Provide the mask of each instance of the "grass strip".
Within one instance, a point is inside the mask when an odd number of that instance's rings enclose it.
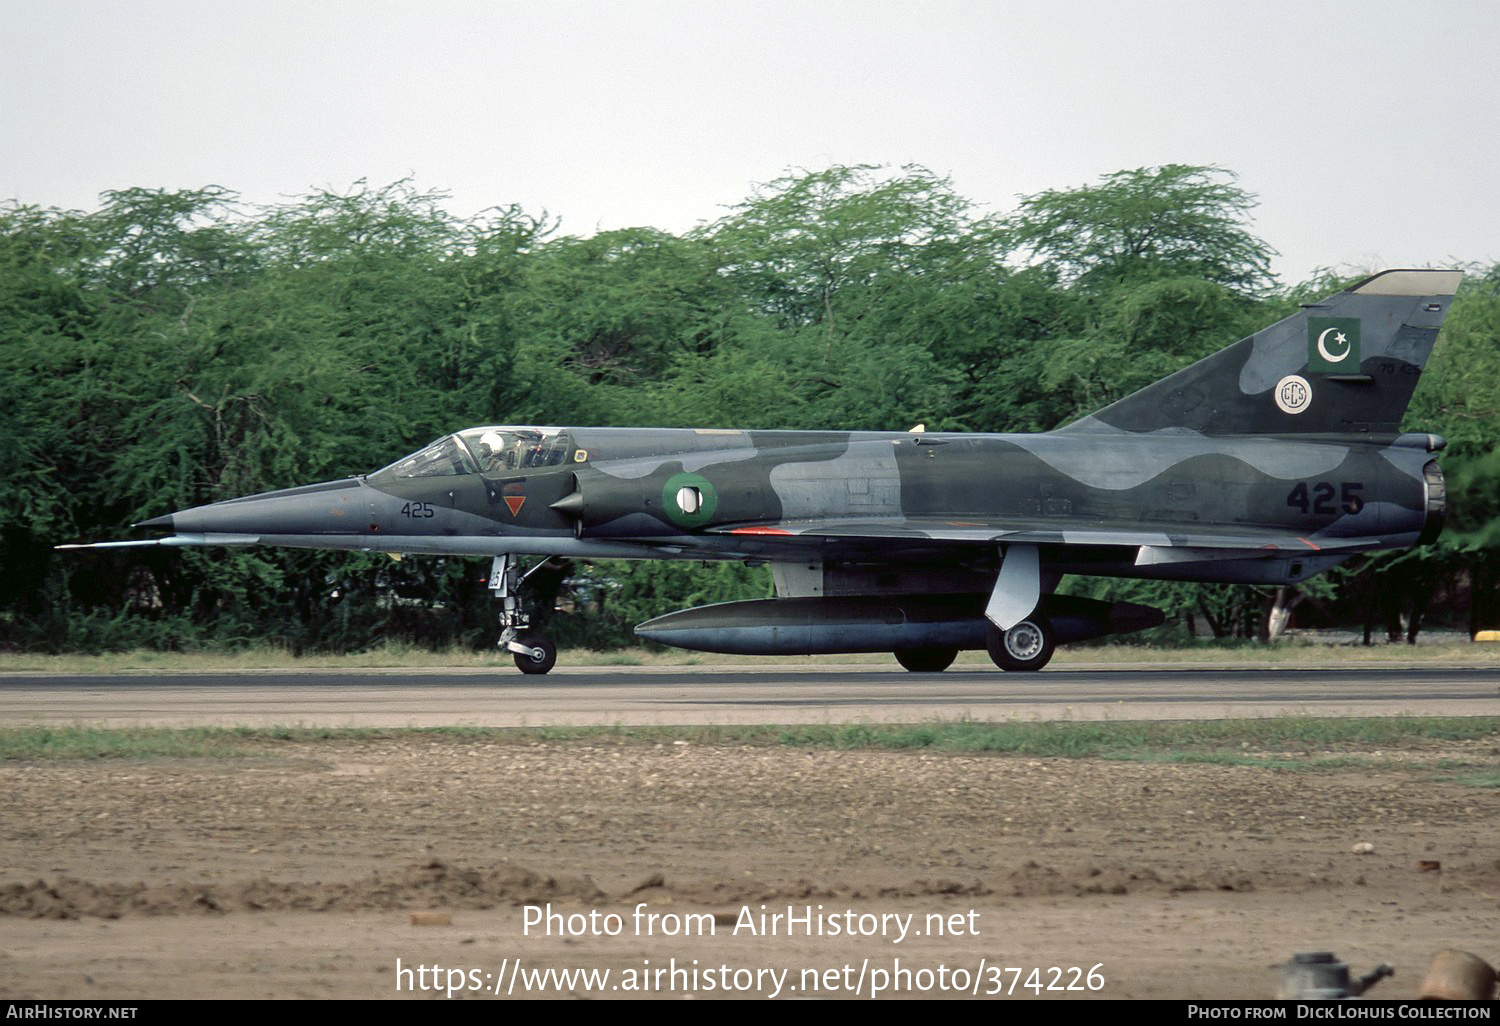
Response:
[[[1147,759],[1308,768],[1319,762],[1328,767],[1348,765],[1336,753],[1361,753],[1422,740],[1444,742],[1500,737],[1500,717],[1389,717],[1342,719],[1297,716],[1238,720],[1131,722],[996,722],[965,720],[884,725],[485,728],[479,727],[399,728],[314,728],[304,727],[230,728],[164,728],[24,727],[0,729],[0,760],[25,761],[68,759],[234,758],[276,755],[284,743],[349,742],[396,740],[521,745],[563,743],[669,744],[678,742],[846,750],[926,750],[957,754],[993,753],[1035,757]]]

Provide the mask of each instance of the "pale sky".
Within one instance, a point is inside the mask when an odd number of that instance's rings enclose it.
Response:
[[[715,217],[785,170],[857,163],[925,165],[987,211],[1012,211],[1020,195],[1090,183],[1117,169],[1176,163],[1220,165],[1260,199],[1251,229],[1283,254],[1272,266],[1287,283],[1321,267],[1354,270],[1500,260],[1500,8],[1488,0],[1180,0],[713,0],[432,0],[388,3],[371,0],[0,0],[0,201],[93,210],[103,189],[227,187],[256,204],[365,179],[375,186],[412,176],[418,188],[445,190],[456,215],[513,203],[560,217],[566,235],[644,224],[679,233]]]

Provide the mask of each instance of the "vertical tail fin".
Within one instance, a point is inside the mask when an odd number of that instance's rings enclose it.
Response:
[[[1062,429],[1066,431],[1112,431],[1145,432],[1182,427],[1209,435],[1396,433],[1463,273],[1451,270],[1386,270],[1360,282]]]

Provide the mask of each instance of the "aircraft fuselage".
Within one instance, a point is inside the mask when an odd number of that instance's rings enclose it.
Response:
[[[804,539],[809,553],[828,559],[879,549],[883,561],[940,562],[944,550],[985,540],[1002,543],[1019,531],[1042,548],[1043,563],[1059,571],[1205,580],[1299,580],[1350,550],[1415,544],[1435,515],[1433,439],[1417,434],[1366,441],[1178,435],[837,433],[574,428],[547,430],[567,444],[551,465],[484,468],[461,461],[402,474],[404,460],[371,475],[258,495],[179,512],[169,522],[177,533],[293,546],[421,553],[557,555],[600,558],[779,559],[807,525],[821,528]],[[1260,551],[1218,551],[1216,558],[1184,559],[1182,551],[1221,550],[1215,537],[1243,533],[1248,527],[1268,534]],[[463,437],[493,429],[474,429],[435,443],[464,445]],[[1157,534],[1161,560],[1139,551]],[[843,526],[837,537],[824,530],[831,520]],[[863,536],[864,524],[879,528],[878,537]],[[908,540],[892,547],[892,531]]]

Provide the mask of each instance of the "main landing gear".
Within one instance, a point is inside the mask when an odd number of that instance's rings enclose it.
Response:
[[[1039,614],[1033,614],[1004,632],[992,624],[988,627],[987,649],[994,663],[1003,670],[1014,672],[1031,672],[1040,670],[1051,660],[1056,646],[1055,632],[1049,620]],[[901,666],[913,673],[938,673],[948,668],[957,657],[958,649],[939,647],[915,647],[895,650],[894,655]]]
[[[508,554],[494,557],[487,587],[493,592],[501,604],[499,619],[501,630],[499,646],[513,653],[515,664],[520,671],[527,674],[546,674],[555,666],[557,654],[555,644],[543,634],[529,629],[529,616],[522,610],[518,592],[525,580],[547,563],[545,559],[533,566],[523,575],[519,573],[514,556]]]
[[[1042,597],[1041,565],[1038,546],[1029,544],[1003,545],[999,551],[999,569],[984,611],[987,622],[986,647],[994,663],[1003,670],[1014,672],[1032,672],[1040,670],[1050,661],[1056,646],[1056,632],[1048,619],[1037,611]],[[941,672],[953,662],[957,650],[932,647],[915,647],[896,651],[895,656],[902,666],[913,672]]]
[[[1039,671],[1050,661],[1056,646],[1055,632],[1051,624],[1044,616],[1033,614],[1003,632],[996,625],[990,624],[987,640],[987,650],[996,665],[1006,671],[1024,672]]]

